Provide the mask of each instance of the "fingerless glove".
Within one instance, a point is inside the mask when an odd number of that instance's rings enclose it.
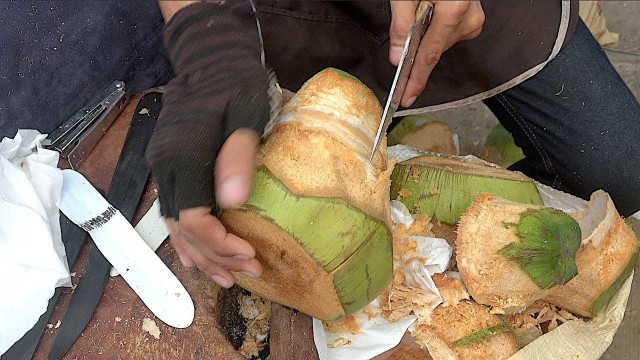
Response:
[[[145,157],[158,187],[162,216],[178,219],[180,210],[200,206],[215,208],[214,179],[214,166],[217,155],[223,143],[231,133],[240,128],[250,128],[261,134],[269,118],[268,79],[261,61],[261,47],[255,16],[250,3],[245,0],[227,0],[220,3],[199,3],[188,6],[175,14],[165,26],[164,35],[165,45],[176,76],[167,85],[163,97],[162,109]]]

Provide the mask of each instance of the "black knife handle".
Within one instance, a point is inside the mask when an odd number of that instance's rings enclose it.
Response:
[[[145,188],[150,172],[144,161],[144,156],[148,142],[154,129],[161,107],[161,93],[146,93],[138,103],[113,176],[106,198],[109,203],[119,210],[124,217],[131,222]],[[76,288],[48,355],[48,360],[57,360],[62,358],[70,348],[89,322],[99,302],[112,265],[106,260],[94,244],[89,251],[89,258],[85,271]]]

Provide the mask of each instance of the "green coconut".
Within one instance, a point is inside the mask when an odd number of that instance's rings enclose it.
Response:
[[[564,284],[576,276],[578,272],[575,261],[575,254],[580,246],[581,238],[581,231],[577,222],[566,213],[552,208],[544,208],[530,210],[522,213],[518,224],[504,223],[505,228],[514,226],[519,241],[508,244],[496,253],[516,263],[524,273],[528,275],[535,284],[542,289]]]
[[[495,311],[510,314],[523,310],[534,302],[544,298],[576,277],[577,273],[576,255],[581,243],[581,229],[577,221],[562,211],[542,206],[516,203],[484,192],[469,207],[460,220],[455,242],[456,248],[456,259],[461,276],[470,294],[476,302],[493,307]]]
[[[354,77],[340,70],[326,69],[309,80],[283,108],[260,150],[253,190],[243,207],[224,211],[220,219],[229,231],[248,241],[256,250],[256,257],[265,269],[257,280],[234,272],[235,281],[242,287],[265,298],[295,309],[321,320],[335,320],[361,309],[377,297],[391,281],[393,272],[392,239],[390,230],[389,185],[390,169],[386,169],[386,143],[382,143],[373,161],[369,160],[378,121],[381,115],[381,107],[373,92]]]
[[[434,121],[433,117],[427,114],[420,114],[416,115],[410,115],[406,116],[399,120],[397,125],[396,125],[388,132],[387,136],[388,146],[400,144],[402,139],[407,135],[411,133],[422,126],[432,121]]]
[[[482,158],[487,161],[501,166],[505,168],[524,158],[525,156],[521,148],[516,145],[513,136],[506,130],[502,124],[497,124],[488,135],[486,139],[482,154]]]
[[[413,213],[425,214],[436,220],[450,224],[456,224],[461,215],[480,193],[485,192],[493,194],[512,201],[527,204],[543,205],[542,199],[534,182],[522,174],[491,166],[468,162],[459,157],[425,155],[402,162],[396,165],[392,173],[391,198],[400,201]]]

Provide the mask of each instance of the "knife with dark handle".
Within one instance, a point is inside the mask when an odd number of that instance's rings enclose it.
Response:
[[[141,98],[136,109],[109,189],[106,198],[127,220],[131,221],[145,187],[149,175],[149,171],[144,162],[144,154],[161,107],[161,93],[149,93]],[[111,266],[97,247],[93,246],[89,252],[89,257],[86,269],[74,292],[48,356],[49,359],[61,359],[73,344],[91,318],[101,297]]]
[[[111,204],[79,173],[69,168],[63,171],[63,184],[60,205],[60,209],[77,225],[89,233],[95,245],[110,263],[116,268],[127,283],[154,315],[168,325],[177,328],[184,328],[190,325],[194,317],[194,308],[192,300],[184,287],[173,273],[144,241],[120,211]]]
[[[416,13],[416,21],[410,30],[404,46],[402,55],[397,68],[376,134],[374,141],[370,159],[372,161],[382,139],[392,121],[394,115],[400,104],[400,102],[406,88],[414,61],[416,55],[421,41],[430,23],[433,9],[433,5],[428,1],[420,1]]]

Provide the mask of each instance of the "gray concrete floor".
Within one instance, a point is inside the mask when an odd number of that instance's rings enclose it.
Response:
[[[614,66],[636,97],[640,99],[640,1],[604,1],[604,13],[609,31],[620,33],[620,40],[617,46],[605,48],[606,53]],[[458,108],[444,110],[432,113],[436,117],[449,123],[453,132],[459,135],[461,154],[467,154],[480,155],[486,136],[498,121],[482,102]],[[612,360],[640,360],[640,279],[640,266],[638,266],[624,319],[614,339],[613,343],[601,359]],[[629,221],[640,238],[640,221],[632,218]]]

